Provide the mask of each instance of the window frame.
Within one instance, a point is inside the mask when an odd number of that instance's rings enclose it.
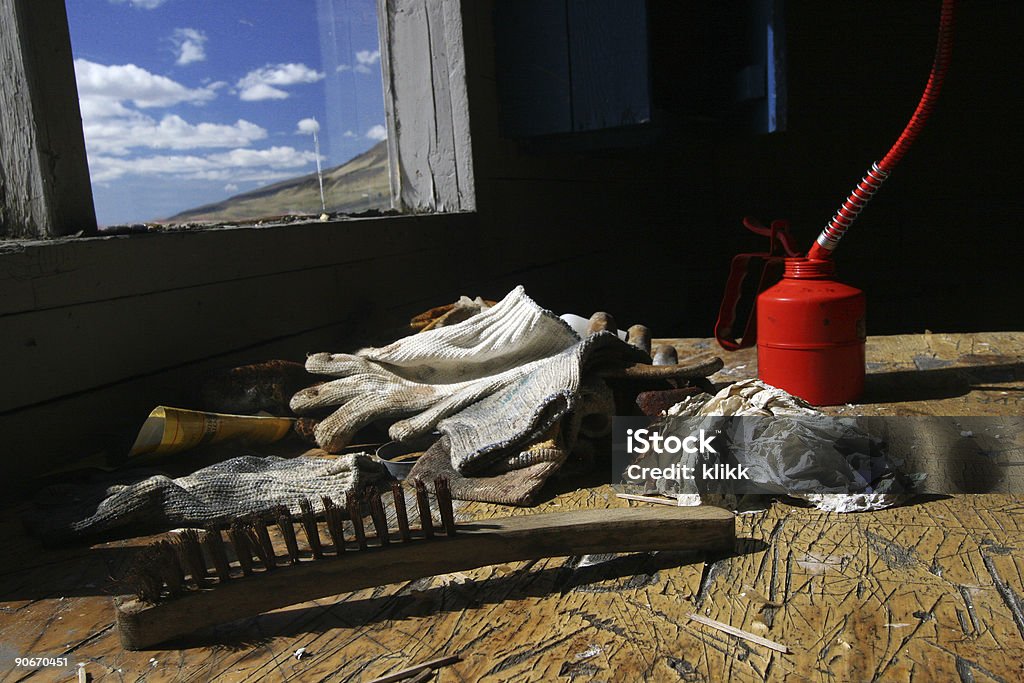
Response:
[[[6,121],[0,128],[0,239],[48,239],[70,236],[98,236],[64,0],[0,0],[0,54],[9,66],[0,72]],[[439,213],[473,211],[476,206],[470,134],[461,0],[377,0],[392,207],[404,213]],[[198,230],[217,230],[216,225]]]

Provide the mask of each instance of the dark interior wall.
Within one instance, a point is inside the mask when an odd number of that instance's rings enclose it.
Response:
[[[873,161],[882,157],[900,133],[918,101],[932,61],[938,21],[939,0],[837,2],[790,0],[774,3],[786,29],[786,131],[767,135],[749,132],[749,106],[735,103],[733,93],[737,73],[761,46],[756,19],[774,4],[766,0],[698,3],[649,0],[652,120],[635,136],[579,134],[514,139],[502,134],[498,77],[494,69],[493,2],[469,2],[464,10],[475,37],[470,50],[470,88],[474,147],[483,247],[504,264],[553,263],[567,257],[562,277],[533,278],[531,290],[557,310],[609,310],[628,322],[641,319],[663,334],[709,336],[732,255],[764,249],[764,240],[742,230],[742,216],[790,219],[800,247],[807,248]],[[937,108],[924,133],[855,225],[836,254],[841,278],[867,291],[869,331],[874,334],[939,330],[1019,329],[1024,324],[1016,269],[1003,259],[1021,252],[1021,136],[1014,127],[1022,118],[1022,100],[1014,95],[1024,58],[1020,39],[1024,17],[1014,0],[960,2],[952,68]]]
[[[464,3],[471,120],[480,233],[478,248],[510,275],[501,279],[502,288],[520,281],[536,299],[557,312],[573,312],[586,316],[599,309],[613,313],[622,327],[642,321],[658,335],[708,335],[711,323],[695,316],[701,302],[709,296],[700,234],[713,220],[713,207],[706,199],[713,185],[707,170],[712,155],[710,131],[705,122],[669,119],[654,111],[651,124],[629,129],[519,138],[509,135],[502,127],[500,73],[495,63],[495,2]]]

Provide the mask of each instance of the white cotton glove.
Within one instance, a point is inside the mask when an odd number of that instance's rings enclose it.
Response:
[[[359,429],[374,420],[404,418],[389,429],[391,439],[405,440],[432,430],[440,420],[512,383],[532,371],[538,363],[579,343],[580,339],[568,325],[532,301],[519,286],[496,305],[460,323],[407,337],[381,348],[366,348],[353,355],[320,353],[309,356],[305,368],[312,373],[340,378],[295,393],[289,407],[298,414],[319,408],[337,406],[337,410],[319,423],[314,433],[320,446],[330,452],[342,449]]]

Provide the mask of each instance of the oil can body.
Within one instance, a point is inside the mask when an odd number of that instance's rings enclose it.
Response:
[[[783,279],[759,295],[757,302],[758,374],[762,381],[785,390],[815,405],[834,405],[857,401],[863,391],[865,374],[865,298],[862,291],[834,280],[834,267],[832,261],[801,258],[786,259]]]

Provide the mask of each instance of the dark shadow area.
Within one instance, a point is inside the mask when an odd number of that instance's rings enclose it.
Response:
[[[1011,468],[1021,460],[1024,419],[1004,416],[922,416],[858,417],[858,426],[883,441],[886,453],[910,479],[912,490],[922,494],[943,494],[1024,493],[1024,482]]]
[[[922,369],[868,374],[865,381],[865,391],[860,403],[867,404],[909,402],[953,398],[966,395],[971,391],[981,389],[993,384],[1024,380],[1024,361],[1016,360],[989,365],[973,365],[927,369]]]
[[[216,646],[230,650],[245,650],[273,638],[323,632],[330,629],[393,621],[445,612],[456,612],[514,600],[580,591],[590,593],[618,592],[656,584],[661,580],[658,572],[709,559],[705,553],[660,551],[651,553],[575,556],[567,558],[560,567],[531,571],[535,563],[528,563],[524,568],[499,578],[426,588],[430,578],[411,582],[397,594],[350,601],[337,604],[287,609],[212,628],[187,638],[160,645],[160,649],[184,649]],[[769,545],[757,539],[737,538],[733,557],[764,551]]]
[[[133,564],[141,547],[125,546],[88,548],[81,546],[63,549],[45,548],[36,540],[23,537],[16,540],[19,546],[17,555],[6,559],[0,570],[0,602],[14,602],[64,598],[114,595],[118,593],[118,582]]]

